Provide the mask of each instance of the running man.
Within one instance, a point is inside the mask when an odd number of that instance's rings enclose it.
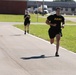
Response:
[[[64,17],[60,15],[60,8],[58,8],[60,7],[56,8],[56,14],[51,15],[47,17],[46,24],[50,25],[50,27],[48,31],[48,32],[50,39],[50,43],[53,44],[54,43],[54,39],[56,36],[56,51],[55,56],[58,57],[59,57],[58,50],[59,52],[59,47],[60,43],[59,45],[62,34],[62,28],[64,28],[65,21]]]
[[[24,16],[24,34],[26,34],[26,32],[29,33],[29,29],[30,21],[30,16],[27,10]]]

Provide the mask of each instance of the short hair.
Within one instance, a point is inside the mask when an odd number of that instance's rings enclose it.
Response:
[[[56,10],[58,9],[62,10],[61,9],[60,7],[57,7]]]

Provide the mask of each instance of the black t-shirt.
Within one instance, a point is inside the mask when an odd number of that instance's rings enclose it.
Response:
[[[26,21],[30,21],[30,15],[24,15],[25,22]]]
[[[51,26],[51,28],[57,29],[61,29],[61,23],[65,24],[63,23],[66,23],[64,21],[64,17],[60,15],[58,17],[56,14],[52,15],[51,15],[46,18],[51,22],[49,23],[56,24],[56,26]]]

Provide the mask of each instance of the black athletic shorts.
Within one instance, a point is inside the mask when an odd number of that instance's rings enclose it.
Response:
[[[49,28],[48,33],[50,38],[54,38],[57,34],[60,34],[62,37],[62,30],[60,29],[55,29]]]
[[[30,21],[24,21],[24,26],[28,25],[29,24],[30,26]]]

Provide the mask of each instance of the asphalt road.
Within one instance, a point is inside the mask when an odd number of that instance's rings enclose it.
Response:
[[[61,47],[60,48],[59,52],[60,56],[61,57],[56,57],[54,56],[55,52],[55,47],[54,43],[52,46],[49,42],[39,38],[31,35],[29,34],[24,35],[24,32],[21,30],[13,26],[12,27],[12,23],[0,23],[0,75],[76,75],[76,54],[65,49]],[[43,55],[45,56],[42,56]]]

